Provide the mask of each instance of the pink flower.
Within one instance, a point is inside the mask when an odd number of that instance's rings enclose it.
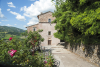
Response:
[[[44,61],[45,65],[47,62],[48,61]]]
[[[10,53],[10,51],[7,52]]]
[[[13,57],[16,51],[17,53],[17,50],[15,50],[11,49],[11,50],[7,52],[10,53],[11,57]]]
[[[9,39],[11,42],[12,38],[12,37],[10,37]]]

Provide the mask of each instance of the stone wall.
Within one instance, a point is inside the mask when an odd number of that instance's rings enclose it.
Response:
[[[39,22],[48,22],[48,19],[52,19],[50,20],[52,21],[56,18],[52,16],[52,12],[50,12],[40,15],[39,16]]]
[[[29,32],[32,31],[33,33],[33,27],[36,27],[36,32],[39,28],[38,29],[38,24],[37,24],[27,27],[27,31]]]
[[[78,55],[79,55],[89,61],[96,64],[96,65],[100,66],[100,45],[83,45],[82,42],[79,46],[79,44],[75,44],[71,45],[71,44],[66,42],[65,44],[65,48],[66,48],[70,51]]]

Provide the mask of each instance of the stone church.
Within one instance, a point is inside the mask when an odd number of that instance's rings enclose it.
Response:
[[[41,13],[41,14],[37,16],[39,20],[39,23],[37,24],[26,27],[28,32],[30,31],[34,32],[32,31],[37,31],[39,29],[43,29],[42,33],[41,31],[40,34],[44,39],[44,40],[41,44],[41,46],[54,45],[58,45],[56,44],[60,43],[60,39],[54,37],[53,33],[57,32],[56,31],[54,25],[55,27],[56,23],[52,23],[51,25],[51,21],[52,21],[56,18],[52,16],[52,12],[50,11],[49,11],[45,13]]]

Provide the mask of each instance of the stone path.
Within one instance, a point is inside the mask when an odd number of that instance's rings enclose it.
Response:
[[[98,67],[92,64],[93,63],[88,62],[82,58],[81,58],[78,56],[74,54],[66,49],[65,49],[61,46],[62,47],[52,46],[45,46],[46,49],[51,49],[54,57],[56,59],[56,63],[57,67]]]

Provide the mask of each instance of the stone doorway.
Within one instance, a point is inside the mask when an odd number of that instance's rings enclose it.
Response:
[[[48,45],[51,45],[51,40],[48,40]]]

